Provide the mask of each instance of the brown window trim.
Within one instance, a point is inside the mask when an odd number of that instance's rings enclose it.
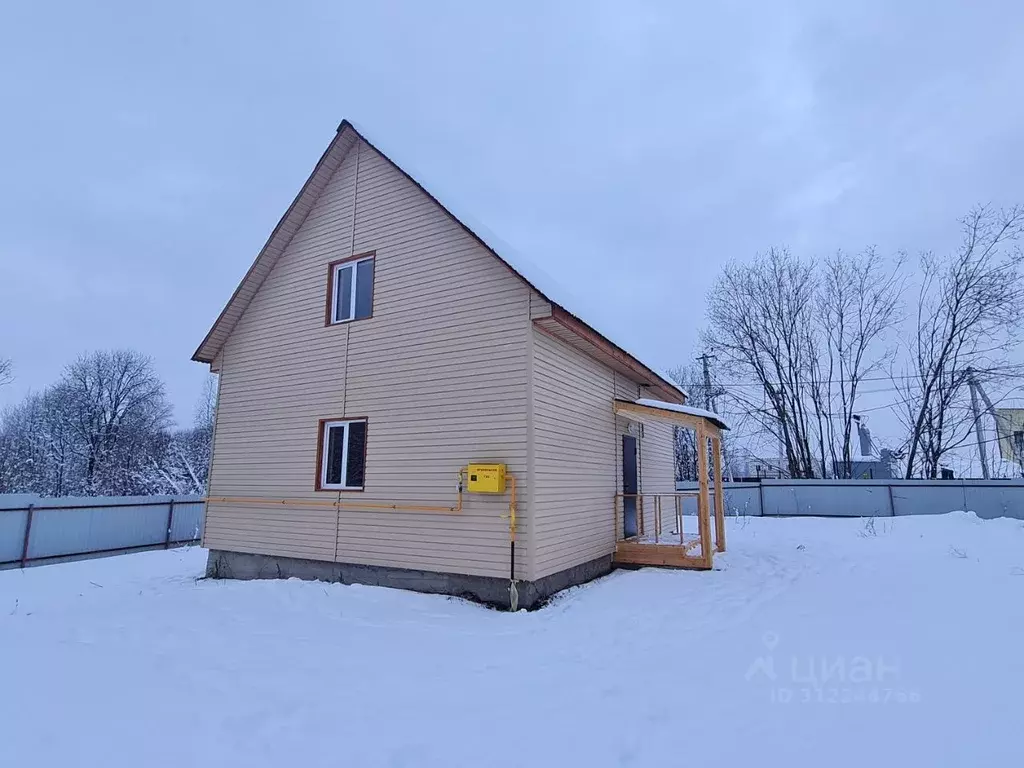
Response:
[[[349,417],[342,416],[318,419],[317,436],[316,471],[314,488],[315,492],[334,493],[361,493],[365,491],[366,485],[366,463],[369,429],[369,419],[365,416],[353,416]],[[323,450],[325,434],[325,424],[331,422],[362,422],[366,424],[366,435],[363,448],[363,461],[364,481],[362,488],[325,488],[322,483],[323,467]],[[347,472],[347,467],[343,467],[343,472]]]
[[[352,261],[373,257],[376,262],[376,251],[372,250],[331,261],[327,266],[328,273],[327,278],[327,290],[325,310],[325,327],[335,325],[342,325],[359,320],[365,320],[373,318],[373,310],[371,306],[371,314],[365,318],[355,318],[334,322],[332,313],[335,289],[334,280],[336,269],[339,265]],[[373,278],[374,290],[377,271],[377,266],[374,262]]]

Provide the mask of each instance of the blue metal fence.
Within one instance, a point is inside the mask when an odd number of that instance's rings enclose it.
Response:
[[[946,513],[954,511],[973,511],[982,519],[1005,517],[1024,519],[1024,480],[762,480],[758,482],[724,483],[724,494],[726,515],[855,517],[882,517]],[[677,490],[697,489],[697,482],[677,482]]]
[[[0,495],[0,568],[58,559],[195,543],[201,536],[205,506],[200,496],[98,497],[76,497],[48,498]]]

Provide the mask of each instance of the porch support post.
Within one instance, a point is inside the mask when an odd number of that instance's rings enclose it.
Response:
[[[702,424],[696,431],[697,461],[697,469],[699,486],[698,503],[698,517],[702,559],[706,568],[711,568],[713,555],[711,544],[710,508],[709,499],[708,476],[708,458],[707,454],[708,444],[707,435]]]
[[[726,552],[726,542],[724,512],[724,491],[722,473],[721,437],[713,437],[711,441],[712,445],[714,478],[715,535],[717,552]]]

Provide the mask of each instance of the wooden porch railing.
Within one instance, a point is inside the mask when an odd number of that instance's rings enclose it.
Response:
[[[725,551],[724,520],[718,525],[719,510],[725,511],[719,495],[710,489],[704,497],[699,490],[657,494],[630,494],[616,493],[614,498],[616,554],[615,560],[625,564],[662,565],[688,568],[711,569],[714,551]],[[696,517],[685,514],[684,504],[687,498],[693,498],[696,504]],[[711,522],[713,504],[716,521],[713,534]],[[628,527],[631,533],[627,536],[627,518],[632,524]]]

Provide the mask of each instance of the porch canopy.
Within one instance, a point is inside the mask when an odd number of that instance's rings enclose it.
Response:
[[[721,437],[723,431],[729,428],[724,419],[716,413],[702,409],[658,400],[644,399],[633,400],[615,399],[613,405],[616,414],[632,421],[662,423],[691,430],[696,434],[698,491],[669,494],[646,494],[655,510],[654,539],[645,533],[643,522],[644,494],[619,494],[624,517],[628,506],[633,512],[638,501],[640,506],[640,530],[636,536],[621,534],[617,536],[615,560],[625,563],[711,569],[714,551],[725,552],[724,499],[722,489]],[[681,511],[681,496],[693,495],[697,496],[698,537],[689,541],[684,538]],[[661,512],[669,503],[674,504],[678,542],[669,544],[661,534]],[[712,547],[711,521],[712,493],[708,477],[713,473],[715,533]],[[617,518],[616,529],[622,531]],[[709,467],[709,441],[711,458]],[[620,510],[616,503],[616,516]]]
[[[665,423],[670,423],[697,431],[700,427],[710,436],[720,436],[722,430],[729,430],[728,426],[721,416],[713,412],[698,408],[668,402],[649,399],[628,400],[615,399],[615,413],[632,420],[642,422],[646,420]]]

